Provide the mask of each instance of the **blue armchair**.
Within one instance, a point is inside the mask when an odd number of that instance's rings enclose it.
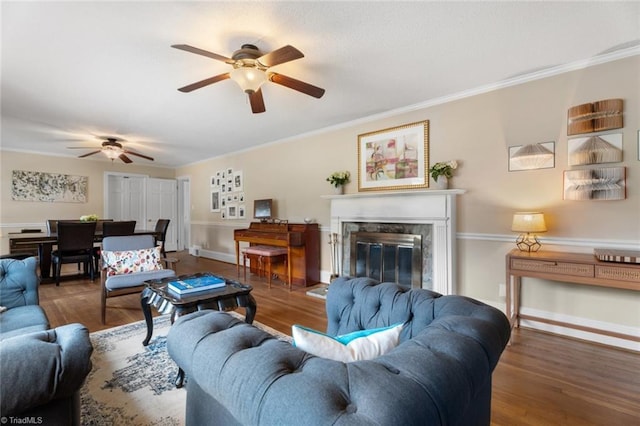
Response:
[[[90,356],[93,349],[89,337],[88,330],[80,324],[71,324],[51,329],[45,312],[39,305],[37,266],[37,258],[31,257],[24,260],[0,259],[0,305],[7,309],[0,314],[0,375],[2,382],[0,389],[0,412],[5,420],[8,416],[39,419],[43,424],[80,425],[80,389],[91,368]]]
[[[408,290],[393,283],[379,283],[368,278],[351,278],[343,277],[330,284],[326,305],[329,334],[333,336],[403,323],[399,346],[374,359],[346,363],[311,355],[223,312],[201,311],[180,317],[170,330],[167,342],[169,354],[187,374],[186,425],[281,425],[290,424],[323,425],[490,425],[492,373],[509,338],[510,328],[506,316],[494,308],[462,296],[445,296],[423,289]]]
[[[8,259],[0,259],[0,306],[7,310],[0,314],[0,341],[10,337],[36,331],[42,331],[49,328],[49,323],[44,311],[39,305],[39,296],[38,292],[39,280],[37,273],[37,258],[30,257],[24,260]]]

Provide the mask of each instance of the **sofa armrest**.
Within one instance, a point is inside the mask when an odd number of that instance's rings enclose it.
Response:
[[[240,424],[258,424],[271,425],[304,423],[309,425],[420,424],[459,424],[479,394],[490,394],[492,363],[481,344],[464,335],[435,326],[376,360],[344,363],[312,356],[252,326],[241,322],[223,313],[202,311],[179,318],[168,333],[168,353],[187,374],[188,397],[201,401],[207,397],[218,402]],[[201,393],[192,396],[192,390]]]
[[[4,340],[0,346],[0,370],[2,378],[2,386],[0,398],[0,410],[4,416],[19,414],[30,408],[35,407],[56,399],[69,397],[79,390],[91,369],[90,357],[93,350],[86,327],[80,324],[69,324],[55,329],[18,336]]]

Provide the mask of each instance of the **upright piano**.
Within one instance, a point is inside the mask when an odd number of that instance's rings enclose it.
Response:
[[[308,286],[318,283],[320,278],[320,240],[318,224],[271,223],[251,222],[250,228],[235,230],[234,234],[237,268],[239,273],[240,263],[240,243],[244,242],[250,245],[266,245],[287,248],[292,277],[291,281],[293,285]],[[288,272],[281,263],[274,267],[273,272],[283,277],[287,276]]]

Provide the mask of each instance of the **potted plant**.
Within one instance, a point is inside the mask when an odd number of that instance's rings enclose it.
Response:
[[[458,165],[456,160],[452,160],[447,162],[438,162],[433,165],[429,170],[431,176],[441,189],[446,189],[448,185],[448,181],[453,175],[453,171],[457,169]],[[439,183],[438,181],[438,177],[442,177]]]
[[[343,171],[341,172],[335,172],[330,175],[326,180],[332,184],[336,188],[336,192],[342,194],[344,189],[343,186],[350,182],[350,171]]]
[[[86,222],[89,221],[98,221],[99,219],[98,215],[94,214],[89,214],[91,215],[84,215],[80,217],[80,221]]]

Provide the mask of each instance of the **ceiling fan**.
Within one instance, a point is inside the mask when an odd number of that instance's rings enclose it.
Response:
[[[103,140],[100,149],[79,156],[79,158],[83,158],[102,152],[110,159],[113,161],[117,158],[121,159],[125,163],[132,163],[132,161],[126,154],[137,156],[151,161],[155,161],[152,157],[141,154],[124,148],[122,144],[120,143],[126,140],[116,137],[110,136],[100,136],[99,139]],[[68,147],[68,149],[92,149],[95,147]]]
[[[266,112],[262,93],[260,88],[263,83],[269,81],[292,89],[316,98],[320,98],[324,95],[325,90],[310,84],[269,70],[271,67],[304,57],[300,51],[292,46],[288,45],[265,54],[252,44],[243,44],[241,48],[233,53],[231,58],[184,44],[171,45],[174,48],[201,55],[224,62],[233,66],[232,70],[180,88],[177,90],[187,93],[223,80],[232,79],[248,94],[253,113]]]

